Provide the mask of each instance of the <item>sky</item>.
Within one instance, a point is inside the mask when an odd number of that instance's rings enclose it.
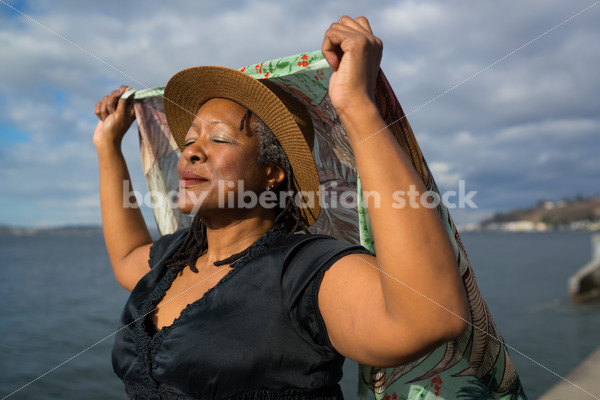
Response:
[[[325,30],[342,15],[366,16],[384,44],[382,67],[406,113],[441,191],[459,190],[459,181],[464,182],[464,192],[477,191],[471,201],[477,206],[450,211],[458,224],[477,222],[498,212],[535,205],[538,201],[600,195],[600,79],[597,72],[600,64],[600,4],[591,0],[566,2],[553,0],[487,1],[313,1],[146,1],[142,2],[20,1],[0,0],[0,225],[36,227],[100,223],[97,158],[91,139],[97,120],[94,114],[95,103],[122,83],[140,89],[164,85],[175,72],[194,65],[217,65],[237,67],[320,48]],[[123,144],[136,191],[145,192],[136,129],[130,129]],[[151,211],[146,208],[143,213],[152,225]]]

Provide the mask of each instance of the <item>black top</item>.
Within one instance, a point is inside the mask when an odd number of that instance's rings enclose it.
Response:
[[[255,251],[243,259],[200,299],[187,306],[173,324],[156,333],[149,316],[178,274],[163,264],[182,243],[186,231],[180,231],[157,240],[150,250],[150,272],[141,279],[132,292],[121,317],[122,329],[116,334],[112,357],[114,371],[124,382],[128,397],[139,400],[170,399],[184,400],[199,399],[342,399],[338,383],[341,378],[344,359],[331,345],[318,307],[317,295],[324,272],[338,259],[350,253],[369,253],[361,246],[347,244],[325,235],[294,234]]]

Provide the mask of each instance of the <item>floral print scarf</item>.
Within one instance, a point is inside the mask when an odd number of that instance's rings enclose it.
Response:
[[[471,323],[462,336],[441,346],[418,360],[392,368],[376,368],[361,364],[357,381],[359,397],[387,400],[428,399],[527,399],[505,345],[477,285],[474,274],[459,235],[446,206],[439,204],[437,208],[454,247],[457,267],[461,274],[470,305]],[[326,234],[351,243],[360,243],[373,253],[374,245],[367,213],[360,200],[360,183],[352,150],[338,117],[327,95],[328,81],[332,71],[320,51],[314,51],[242,67],[240,71],[256,78],[268,78],[304,102],[311,114],[315,128],[315,140],[313,152],[321,183],[322,211],[316,223],[310,227],[310,232]],[[162,106],[163,87],[145,90],[127,92],[124,97],[133,95],[140,136],[142,162],[151,198],[155,203],[153,209],[161,234],[166,234],[189,225],[189,220],[166,201],[176,195],[178,184],[176,168],[179,151],[169,132]],[[377,81],[376,98],[381,114],[428,189],[440,193],[404,113],[382,71]]]

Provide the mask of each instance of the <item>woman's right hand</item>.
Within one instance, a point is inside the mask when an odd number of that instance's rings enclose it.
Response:
[[[148,263],[149,253],[152,240],[139,206],[130,202],[133,189],[125,158],[120,148],[123,137],[135,119],[133,103],[131,97],[126,100],[120,98],[128,88],[123,85],[96,104],[95,113],[100,120],[95,131],[93,139],[97,151],[99,164],[100,201],[102,216],[102,224],[105,242],[113,271],[118,282],[129,291],[133,289],[141,277],[149,271]]]
[[[119,146],[123,137],[135,119],[135,113],[131,96],[129,99],[119,99],[128,88],[127,86],[122,86],[115,90],[109,95],[104,97],[96,104],[95,113],[100,120],[94,133],[93,141],[96,146],[108,144]]]

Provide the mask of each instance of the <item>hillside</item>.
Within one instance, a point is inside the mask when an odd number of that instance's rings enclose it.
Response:
[[[507,230],[532,230],[536,231],[553,230],[596,230],[600,229],[600,196],[595,197],[570,199],[556,202],[548,201],[541,201],[534,207],[513,210],[505,213],[500,213],[489,219],[481,222],[482,229]]]

